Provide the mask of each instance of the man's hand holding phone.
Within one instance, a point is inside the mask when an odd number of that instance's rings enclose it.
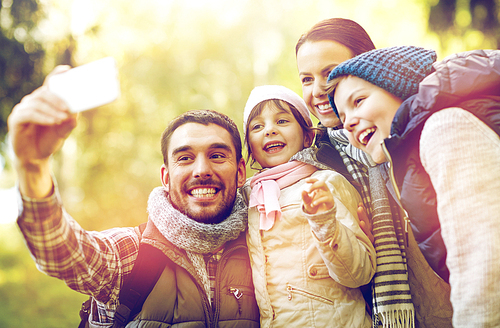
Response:
[[[65,140],[76,126],[76,112],[98,106],[115,99],[118,95],[116,88],[118,84],[114,84],[112,95],[99,93],[96,97],[90,95],[92,99],[79,102],[82,96],[74,96],[73,89],[65,94],[65,88],[57,88],[62,81],[74,87],[80,87],[88,96],[93,87],[88,86],[93,82],[87,79],[78,79],[84,75],[91,76],[97,85],[102,85],[101,81],[105,79],[109,82],[117,83],[116,68],[113,77],[114,81],[110,81],[110,71],[105,72],[106,77],[101,76],[102,70],[95,70],[95,66],[89,70],[82,69],[74,73],[79,68],[71,69],[67,66],[58,66],[47,77],[43,85],[25,97],[13,109],[8,119],[9,134],[15,155],[15,165],[18,172],[21,192],[25,195],[36,198],[45,197],[52,188],[52,181],[50,175],[50,156],[62,147]],[[57,77],[64,77],[55,79],[56,93],[51,89],[52,79]],[[90,70],[93,74],[88,75]],[[74,84],[75,79],[79,81]],[[85,81],[85,85],[80,84]]]
[[[117,99],[120,94],[120,88],[118,78],[118,74],[115,60],[111,57],[107,57],[95,61],[69,70],[63,73],[51,76],[48,80],[48,84],[49,90],[65,101],[68,105],[71,112],[75,113],[94,108],[111,102]]]

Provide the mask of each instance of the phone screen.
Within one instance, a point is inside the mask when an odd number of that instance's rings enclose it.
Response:
[[[106,57],[84,65],[73,68],[63,73],[54,75],[49,78],[48,85],[49,89],[67,103],[71,112],[78,112],[94,108],[111,102],[117,99],[120,94],[120,87],[118,77],[118,72],[116,66],[116,61],[111,57]]]

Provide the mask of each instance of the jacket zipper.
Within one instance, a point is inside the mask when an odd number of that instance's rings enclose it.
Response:
[[[236,245],[224,251],[224,252],[218,263],[217,268],[215,280],[215,285],[218,286],[220,285],[220,273],[222,264],[226,262],[226,258],[235,251],[240,248],[246,248],[242,245]],[[214,302],[213,309],[213,320],[212,322],[214,327],[218,327],[219,314],[220,310],[219,305],[220,307],[220,293],[219,288],[215,288]],[[243,295],[240,289],[235,288],[238,292],[235,294],[233,294],[237,300],[239,308],[240,307],[239,298],[236,297],[236,295],[240,295],[240,299]]]
[[[189,274],[193,280],[202,300],[202,307],[204,311],[205,315],[205,319],[209,321],[205,321],[206,327],[213,327],[213,314],[212,308],[210,304],[210,301],[207,295],[203,284],[198,281],[196,274],[191,274],[187,266],[183,265],[181,261],[175,260],[170,258],[173,263],[186,270]],[[187,260],[187,255],[186,258]]]
[[[243,296],[243,292],[239,289],[235,287],[229,287],[228,290],[230,294],[233,294],[236,299],[237,300],[238,300]]]
[[[294,287],[291,285],[287,283],[286,289],[288,293],[288,299],[290,302],[293,298],[293,293],[297,293],[302,294],[310,298],[314,298],[319,299],[326,303],[331,304],[333,304],[333,301],[325,297],[312,293],[301,288]]]
[[[391,156],[387,148],[384,139],[381,143],[382,149],[385,155],[388,160],[389,168],[389,177],[397,198],[398,198],[399,206],[403,213],[404,227],[405,235],[404,233],[405,243],[406,247],[408,247],[408,227],[410,220],[406,211],[402,206],[401,203],[401,197],[399,189],[397,185],[394,173],[393,165],[393,161]]]
[[[252,296],[254,294],[253,291],[248,288],[244,287],[229,287],[227,290],[228,294],[232,294],[235,298],[238,305],[238,311],[241,316],[242,310],[242,306],[241,302],[243,301],[239,300],[244,296],[248,295]]]
[[[228,294],[233,294],[234,297],[238,300],[242,298],[243,296],[248,295],[252,296],[254,295],[254,291],[252,289],[242,286],[238,287],[234,287],[230,286],[228,289]]]

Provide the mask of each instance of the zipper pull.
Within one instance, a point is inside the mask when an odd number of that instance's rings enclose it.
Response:
[[[233,294],[236,299],[239,300],[243,295],[243,294],[238,288],[230,287],[229,288],[229,292]]]
[[[292,287],[288,285],[287,287],[288,295],[288,300],[291,301],[292,299]]]

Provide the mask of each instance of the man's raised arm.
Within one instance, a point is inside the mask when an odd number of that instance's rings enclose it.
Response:
[[[69,66],[58,66],[49,75],[42,86],[23,98],[13,109],[8,119],[8,128],[15,156],[15,166],[18,176],[20,190],[23,195],[32,198],[45,198],[51,193],[53,186],[50,170],[50,156],[61,148],[65,140],[76,126],[76,114],[72,114],[64,101],[49,91],[47,81],[50,76],[68,70]]]

